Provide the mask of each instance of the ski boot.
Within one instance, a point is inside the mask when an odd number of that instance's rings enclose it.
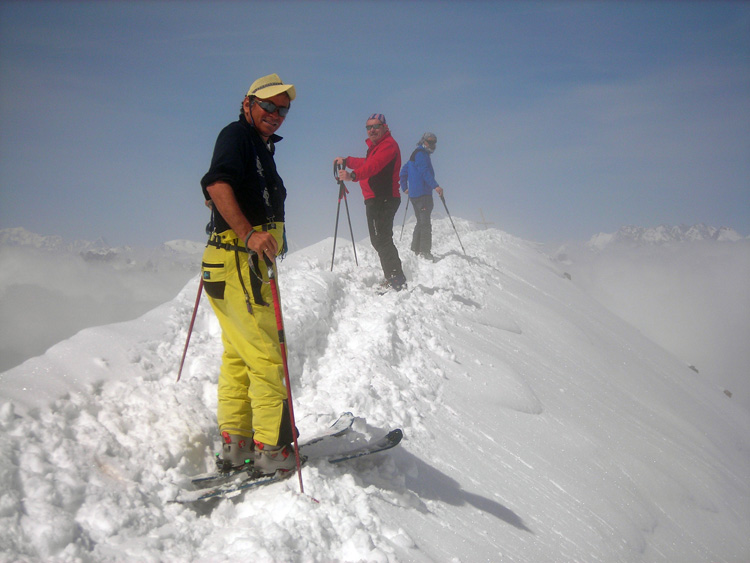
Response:
[[[225,431],[221,433],[222,439],[222,452],[217,455],[216,462],[218,471],[222,473],[227,473],[247,468],[252,468],[253,464],[253,439],[249,437],[233,434],[232,435]]]
[[[254,471],[259,474],[264,475],[272,475],[277,471],[287,472],[296,469],[296,459],[293,446],[289,445],[278,445],[274,446],[255,441],[254,460]]]
[[[402,274],[393,274],[387,281],[387,287],[391,288],[396,291],[400,291],[408,288],[406,277]]]

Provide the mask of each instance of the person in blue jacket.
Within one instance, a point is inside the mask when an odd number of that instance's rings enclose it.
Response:
[[[429,260],[434,260],[431,253],[432,241],[431,214],[434,206],[432,193],[434,189],[442,198],[443,190],[436,180],[430,156],[436,148],[437,138],[434,133],[427,132],[423,134],[409,160],[402,168],[400,174],[400,182],[402,189],[408,196],[412,202],[417,221],[413,233],[411,249],[416,254]]]

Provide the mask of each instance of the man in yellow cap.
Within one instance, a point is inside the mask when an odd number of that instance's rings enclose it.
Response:
[[[218,424],[222,439],[222,451],[217,461],[220,470],[227,471],[252,465],[259,473],[272,473],[297,467],[292,445],[294,438],[288,408],[280,343],[265,260],[275,261],[277,255],[284,251],[284,204],[287,191],[274,163],[275,144],[282,139],[275,133],[282,124],[296,95],[295,86],[283,82],[277,74],[270,74],[254,81],[243,101],[239,119],[225,127],[218,136],[209,169],[200,182],[204,196],[212,205],[214,227],[202,259],[202,275],[205,291],[221,326],[224,349],[218,384]]]

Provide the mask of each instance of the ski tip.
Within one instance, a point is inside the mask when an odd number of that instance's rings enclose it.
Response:
[[[403,431],[400,429],[395,429],[386,434],[386,439],[394,445],[399,444],[403,437]]]

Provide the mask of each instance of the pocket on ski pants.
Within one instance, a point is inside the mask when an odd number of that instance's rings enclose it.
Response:
[[[203,258],[201,271],[204,288],[208,296],[214,299],[223,300],[225,292],[227,275],[227,269],[224,261],[227,255],[227,251],[214,247],[209,246],[204,253]]]

